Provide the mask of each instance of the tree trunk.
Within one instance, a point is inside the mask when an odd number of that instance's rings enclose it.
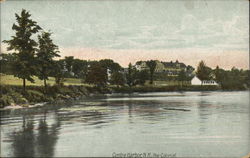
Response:
[[[44,82],[45,94],[47,89],[46,79],[44,79]]]
[[[150,79],[150,84],[153,84],[153,74],[151,72]]]
[[[46,79],[44,79],[44,84],[45,90],[47,88]]]
[[[23,78],[23,91],[27,90],[26,89],[26,80],[27,79]]]

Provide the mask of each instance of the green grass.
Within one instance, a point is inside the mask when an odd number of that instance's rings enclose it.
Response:
[[[0,74],[0,84],[3,85],[22,85],[23,83],[22,79],[20,79],[11,75]],[[64,81],[64,85],[84,85],[89,86],[89,85],[85,83],[81,83],[81,81],[80,79],[72,78],[65,78]],[[43,81],[39,79],[35,76],[33,78],[35,81],[35,83],[32,83],[28,81],[26,81],[26,85],[29,86],[43,86]],[[47,80],[47,84],[50,85],[54,85],[55,83],[55,78],[53,77],[49,77],[49,80]]]
[[[1,74],[0,72],[0,84],[5,85],[22,85],[23,83],[22,79],[20,79],[11,75]],[[180,81],[154,81],[153,85],[150,85],[148,80],[147,82],[146,80],[145,86],[157,86],[155,87],[162,86],[177,86],[181,84]],[[64,85],[78,85],[91,86],[91,85],[84,83],[81,82],[81,79],[73,78],[65,78],[64,81]],[[26,85],[29,86],[43,86],[43,81],[39,79],[35,76],[33,78],[35,81],[35,83],[32,83],[28,81],[26,81]],[[49,77],[49,80],[47,80],[47,84],[50,85],[54,85],[55,83],[55,78],[53,77]],[[190,85],[190,82],[183,82],[183,85]],[[109,85],[109,87],[116,87],[113,85]]]
[[[153,86],[177,86],[182,84],[181,83],[180,81],[154,81],[153,84]],[[190,85],[190,82],[188,81],[183,81],[182,85],[183,84],[184,85]],[[150,85],[149,82],[150,81],[146,81],[145,85]]]

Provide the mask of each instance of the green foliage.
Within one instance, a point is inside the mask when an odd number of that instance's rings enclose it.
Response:
[[[217,66],[213,71],[215,75],[215,80],[221,85],[222,89],[229,90],[238,90],[245,89],[244,85],[247,85],[245,86],[249,87],[249,70],[243,71],[244,70],[240,70],[234,67],[230,70],[232,71],[227,71],[223,69],[222,69]]]
[[[17,24],[13,24],[12,28],[15,32],[15,36],[12,36],[12,38],[13,39],[2,41],[8,44],[7,50],[13,50],[18,52],[14,54],[16,58],[13,64],[14,75],[17,77],[22,78],[24,81],[23,86],[25,90],[25,81],[26,79],[32,82],[33,82],[32,76],[34,75],[36,68],[34,62],[35,47],[37,46],[37,42],[33,39],[32,40],[32,35],[38,32],[41,28],[36,22],[30,19],[31,14],[25,10],[23,9],[20,15],[16,14],[15,13]]]
[[[103,68],[104,67],[107,71],[109,69],[111,72],[112,73],[120,71],[122,69],[120,65],[112,60],[110,59],[103,59],[99,61]]]
[[[52,70],[51,76],[55,77],[55,81],[56,85],[63,86],[64,79],[65,77],[64,64],[63,60],[58,60],[60,61],[54,61],[54,66]]]
[[[85,79],[87,73],[88,63],[86,60],[74,59],[74,61],[72,65],[72,72],[74,73],[74,77],[79,78]]]
[[[149,85],[151,86],[143,86],[125,87],[126,86],[120,87],[115,87],[113,88],[114,92],[119,93],[127,93],[138,92],[142,93],[147,92],[159,92],[176,91],[209,91],[220,90],[220,87],[216,86],[206,86],[208,85],[200,86],[195,86],[191,85],[187,86],[155,86]]]
[[[133,86],[135,84],[136,76],[136,69],[131,65],[133,64],[129,63],[127,75],[126,73],[126,80],[129,87]]]
[[[46,80],[48,80],[49,74],[51,74],[54,64],[53,58],[56,57],[60,57],[58,49],[58,45],[57,47],[53,42],[51,38],[51,33],[47,32],[42,32],[42,34],[40,35],[38,35],[39,48],[37,53],[36,55],[37,69],[36,67],[37,73],[37,75],[39,79],[44,80],[44,85],[46,88]]]
[[[250,70],[246,70],[245,73],[245,75],[244,84],[245,82],[248,87],[249,89],[250,87]]]
[[[112,72],[110,83],[116,85],[124,85],[125,81],[124,76],[122,73],[118,72],[114,72],[113,74]]]
[[[0,56],[0,72],[6,74],[12,75],[14,74],[13,69],[13,64],[16,59],[16,56],[13,54],[9,54],[11,53],[7,54],[1,53]]]
[[[178,75],[177,79],[179,80],[177,81],[186,81],[187,80],[187,76],[184,70],[181,70]]]
[[[146,61],[146,65],[149,67],[150,77],[150,84],[153,84],[153,78],[155,70],[157,64],[155,60],[149,60],[151,61]]]
[[[86,82],[90,84],[93,84],[97,86],[105,86],[107,82],[107,80],[108,78],[106,69],[98,62],[95,62],[90,65],[86,79]]]
[[[205,62],[204,61],[200,61],[199,65],[198,65],[196,73],[197,77],[201,80],[209,80],[211,79],[211,75],[210,74],[212,71],[212,69],[206,66]]]
[[[27,90],[24,94],[25,98],[31,102],[40,102],[45,101],[45,97],[44,94],[36,90]]]
[[[65,77],[72,77],[73,76],[72,72],[73,74],[72,69],[73,69],[74,57],[72,56],[68,56],[64,58],[66,59],[62,60],[64,61],[66,70]]]
[[[150,79],[149,78],[149,74],[147,70],[144,70],[140,71],[136,71],[136,82],[135,80],[136,84],[143,85],[145,84],[146,80]]]
[[[180,80],[181,84],[181,87],[183,85],[183,81],[189,80],[188,79],[186,72],[183,70],[182,69],[179,73],[177,78],[179,82]]]
[[[7,95],[2,95],[0,98],[0,107],[2,107],[13,104],[14,102],[13,98],[11,96]]]
[[[23,104],[28,103],[28,100],[27,99],[23,97],[23,95],[15,91],[12,92],[8,94],[13,98],[13,99],[15,103],[19,104]]]

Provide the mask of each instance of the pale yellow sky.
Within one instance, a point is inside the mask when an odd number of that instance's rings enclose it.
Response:
[[[195,49],[191,48],[175,49],[153,50],[145,50],[133,49],[121,50],[107,49],[85,48],[75,47],[69,48],[59,48],[61,57],[59,58],[63,58],[66,56],[73,56],[80,59],[87,60],[114,59],[113,60],[119,63],[122,67],[127,67],[129,63],[135,64],[136,61],[144,60],[148,60],[171,61],[175,61],[177,60],[186,64],[186,65],[190,65],[196,68],[198,64],[201,60],[204,60],[206,64],[210,67],[215,68],[217,65],[225,69],[231,69],[233,66],[240,69],[249,69],[249,52],[245,51],[240,51],[233,50],[235,51],[223,50]],[[7,45],[2,43],[1,52],[8,53],[6,49]]]
[[[62,57],[67,56],[73,56],[77,58],[88,60],[98,60],[107,58],[112,59],[117,62],[121,64],[123,67],[127,67],[130,61],[133,65],[136,61],[143,60],[149,60],[151,59],[163,61],[179,60],[180,62],[184,62],[185,64],[194,66],[195,67],[198,65],[199,61],[204,60],[207,65],[214,68],[218,65],[226,69],[230,69],[234,66],[238,68],[249,69],[249,52],[245,51],[225,51],[202,49],[182,49],[160,50],[137,50],[139,49],[131,50],[132,49],[124,50],[109,50],[90,48],[62,48],[60,49]]]

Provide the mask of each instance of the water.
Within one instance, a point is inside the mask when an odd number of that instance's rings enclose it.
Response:
[[[137,153],[164,154],[172,154],[178,157],[241,157],[250,152],[249,135],[249,114],[250,110],[249,99],[249,92],[189,92],[179,93],[175,92],[153,93],[126,95],[119,94],[102,97],[93,97],[86,100],[59,106],[51,105],[46,107],[33,109],[26,109],[1,112],[1,156],[6,156],[10,157],[19,156],[44,156],[48,157],[53,156],[57,157],[66,156],[115,156],[117,154]]]

